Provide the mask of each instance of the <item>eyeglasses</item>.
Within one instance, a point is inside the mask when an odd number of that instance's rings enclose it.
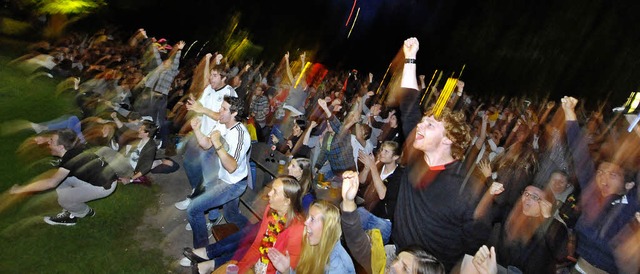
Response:
[[[617,179],[621,177],[621,175],[619,173],[608,171],[598,169],[597,171],[597,175],[600,176],[607,175],[612,179]]]
[[[523,191],[522,193],[523,197],[522,195],[523,198],[527,198],[531,199],[536,202],[540,202],[542,199],[538,196],[534,194],[527,191]]]

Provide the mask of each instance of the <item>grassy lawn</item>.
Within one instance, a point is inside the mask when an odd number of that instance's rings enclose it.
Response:
[[[156,205],[157,186],[150,188],[137,185],[123,186],[119,185],[117,190],[108,198],[88,203],[97,212],[95,217],[80,220],[76,226],[69,227],[48,225],[42,220],[44,216],[54,215],[61,211],[56,194],[54,190],[32,195],[27,195],[19,197],[8,194],[8,189],[14,184],[25,184],[42,172],[51,168],[47,161],[33,161],[30,157],[18,156],[15,152],[22,142],[33,133],[23,131],[15,134],[0,136],[0,251],[0,273],[164,273],[168,267],[160,249],[145,249],[141,246],[158,246],[151,242],[142,243],[136,239],[136,227],[140,224],[146,209]],[[46,121],[67,113],[77,113],[70,95],[55,96],[55,82],[47,79],[29,84],[25,81],[26,76],[5,65],[11,58],[0,52],[0,123],[17,119],[25,119],[37,122]],[[148,229],[147,238],[159,243],[161,239],[160,230]]]

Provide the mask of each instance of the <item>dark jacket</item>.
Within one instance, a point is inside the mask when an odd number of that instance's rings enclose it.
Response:
[[[581,131],[576,121],[566,121],[567,139],[573,158],[577,178],[582,190],[581,204],[582,213],[575,227],[577,238],[577,254],[594,266],[610,273],[619,273],[616,265],[611,242],[627,224],[633,221],[635,212],[640,211],[640,206],[638,199],[637,185],[624,196],[614,195],[607,197],[601,197],[595,182],[596,167],[589,153],[587,140]]]

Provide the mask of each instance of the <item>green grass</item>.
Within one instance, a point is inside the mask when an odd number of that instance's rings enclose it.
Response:
[[[50,215],[54,215],[61,210],[54,190],[20,197],[8,194],[8,189],[15,184],[25,184],[42,172],[52,167],[44,161],[34,161],[16,154],[16,150],[23,141],[33,133],[20,132],[15,134],[0,136],[0,251],[0,273],[153,273],[166,272],[169,260],[164,258],[159,248],[142,250],[142,246],[156,246],[152,243],[139,243],[136,237],[137,230],[146,209],[157,204],[157,188],[149,188],[137,185],[124,186],[119,185],[117,190],[108,198],[88,203],[97,213],[95,217],[80,220],[76,226],[71,227],[51,226],[44,223],[42,217]],[[0,123],[17,119],[25,119],[37,122],[49,120],[68,113],[77,113],[72,96],[68,95],[55,96],[55,81],[48,79],[27,84],[25,80],[26,76],[5,65],[12,57],[0,55]],[[161,232],[157,229],[146,228],[145,241],[161,241]]]

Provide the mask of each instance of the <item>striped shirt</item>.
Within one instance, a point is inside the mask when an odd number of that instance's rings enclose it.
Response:
[[[219,179],[229,184],[234,184],[245,178],[248,174],[248,170],[247,159],[251,141],[250,136],[246,128],[242,123],[238,122],[234,126],[230,128],[222,135],[224,148],[227,153],[234,158],[237,164],[237,168],[233,173],[229,173],[223,166],[219,156],[218,159],[220,167],[218,174]]]

